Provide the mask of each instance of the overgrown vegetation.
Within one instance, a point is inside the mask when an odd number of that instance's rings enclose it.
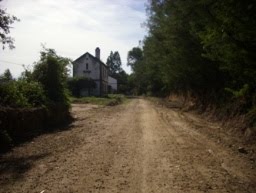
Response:
[[[41,57],[39,61],[35,64],[33,72],[31,73],[31,77],[27,77],[30,78],[34,81],[39,82],[43,87],[46,93],[46,97],[47,97],[49,103],[59,103],[65,105],[69,105],[68,92],[66,83],[67,81],[68,75],[68,71],[67,67],[71,61],[67,58],[65,58],[57,55],[55,51],[52,49],[48,49],[44,48],[41,52]]]
[[[14,141],[14,143],[18,140],[17,133],[24,129],[28,128],[28,121],[33,119],[36,123],[33,129],[41,128],[41,125],[48,126],[53,126],[65,123],[70,119],[69,112],[69,106],[70,102],[66,83],[68,75],[67,65],[69,64],[69,59],[57,55],[53,49],[42,48],[40,60],[35,65],[32,71],[25,70],[20,78],[16,80],[12,78],[11,72],[7,69],[4,74],[0,76],[0,105],[1,109],[0,118],[0,126],[1,124],[0,135],[1,140],[5,141],[7,146],[11,145],[7,143]],[[34,110],[39,116],[34,118],[29,109],[32,107],[37,107],[38,111],[34,108],[30,110]],[[22,120],[10,120],[13,118],[17,119],[17,114],[19,111],[19,116],[23,116],[22,111],[28,116],[20,117]],[[9,124],[13,121],[20,123],[19,127],[15,124]],[[12,127],[16,125],[17,129]],[[26,125],[26,128],[22,128]]]
[[[9,82],[1,83],[0,86],[0,105],[2,106],[15,107],[13,108],[24,107],[33,107],[44,106],[46,103],[46,97],[45,92],[41,84],[37,82],[30,82],[23,80],[16,81],[14,80]]]
[[[0,105],[6,107],[35,107],[48,106],[56,103],[67,106],[69,105],[69,100],[67,87],[66,83],[68,75],[67,66],[69,63],[69,59],[58,56],[53,49],[49,49],[43,48],[43,51],[41,51],[41,56],[40,60],[36,63],[32,71],[25,70],[20,78],[16,80],[12,78],[12,76],[9,70],[6,70],[4,74],[0,76]]]
[[[256,4],[248,0],[244,1],[232,0],[223,1],[219,0],[198,1],[188,0],[190,1],[175,0],[171,1],[165,0],[149,0],[147,10],[148,18],[146,24],[148,29],[148,33],[143,42],[143,46],[133,48],[128,54],[128,63],[132,68],[133,72],[132,76],[135,83],[136,91],[140,94],[149,94],[165,96],[174,93],[193,97],[198,105],[204,110],[209,104],[220,108],[226,108],[227,106],[236,113],[252,113],[256,105],[256,60],[255,56],[256,44]]]
[[[81,91],[85,90],[88,91],[88,94],[92,93],[93,89],[96,88],[96,84],[94,80],[90,79],[89,79],[86,77],[71,77],[73,78],[68,78],[67,82],[68,88],[73,97],[81,97]]]
[[[129,83],[129,76],[122,68],[122,64],[120,56],[118,51],[112,52],[114,51],[111,51],[109,56],[107,59],[106,63],[109,68],[109,76],[110,76],[116,79],[118,84],[116,93],[126,94],[129,94],[131,89],[132,89]]]

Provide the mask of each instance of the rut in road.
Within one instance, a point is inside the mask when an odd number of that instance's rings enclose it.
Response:
[[[0,192],[89,192],[95,193],[100,192],[118,193],[122,192],[137,193],[159,193],[208,192],[252,192],[256,192],[256,179],[255,164],[247,158],[216,142],[207,135],[200,132],[177,111],[157,106],[144,99],[133,99],[129,103],[113,107],[99,108],[95,106],[83,105],[73,105],[73,111],[77,118],[70,130],[40,136],[33,141],[16,148],[11,152],[0,157]]]

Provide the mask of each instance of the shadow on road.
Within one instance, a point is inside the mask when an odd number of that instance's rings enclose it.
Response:
[[[34,166],[34,162],[38,160],[42,159],[50,155],[49,153],[45,153],[43,154],[35,155],[20,157],[16,157],[0,158],[0,176],[12,176],[13,179],[17,180],[23,177],[23,174],[29,170]],[[8,182],[8,178],[6,178],[6,183]]]

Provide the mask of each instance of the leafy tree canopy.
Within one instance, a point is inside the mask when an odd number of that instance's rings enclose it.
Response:
[[[21,21],[15,16],[13,16],[7,13],[6,10],[5,10],[0,7],[0,42],[2,45],[3,50],[7,44],[11,50],[12,49],[15,48],[14,43],[14,39],[8,35],[10,32],[11,24],[12,24],[16,21]],[[0,4],[1,2],[3,0],[0,0]]]
[[[1,75],[0,76],[0,83],[3,82],[5,82],[13,80],[13,77],[9,69],[6,69],[4,73]]]
[[[68,103],[68,98],[67,94],[66,81],[68,77],[68,68],[67,68],[71,61],[70,59],[59,56],[56,54],[55,50],[43,47],[43,51],[41,51],[41,56],[39,61],[35,64],[33,73],[32,74],[32,80],[40,82],[43,86],[46,91],[46,94],[50,101],[62,103]]]
[[[145,25],[148,30],[148,35],[144,38],[142,48],[133,48],[128,53],[128,64],[133,69],[132,79],[135,83],[138,93],[151,93],[155,95],[172,93],[180,93],[186,96],[193,96],[201,106],[211,103],[221,105],[228,102],[239,104],[242,109],[246,111],[256,104],[256,59],[255,55],[256,45],[256,2],[249,0],[240,1],[238,0],[197,0],[199,1],[189,0],[185,1],[181,0],[149,0],[147,4],[147,13],[148,17]]]
[[[134,47],[133,49],[128,52],[127,63],[128,66],[132,66],[131,67],[133,71],[135,70],[135,66],[141,61],[142,61],[143,57],[143,52],[141,48],[139,47]]]
[[[120,56],[118,51],[113,52],[111,51],[106,63],[109,68],[109,72],[111,76],[112,75],[116,73],[118,73],[122,71],[121,65],[122,65]]]

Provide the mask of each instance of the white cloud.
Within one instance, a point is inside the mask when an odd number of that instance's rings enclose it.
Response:
[[[20,64],[30,65],[39,58],[40,44],[46,42],[46,47],[53,48],[61,55],[75,59],[87,51],[93,54],[96,47],[100,47],[102,61],[105,62],[111,50],[116,51],[120,53],[124,69],[129,71],[126,65],[127,52],[133,47],[138,45],[139,40],[142,40],[145,34],[145,29],[141,28],[141,23],[144,23],[146,17],[144,4],[147,0],[54,0],[26,0],[20,1],[8,0],[4,0],[1,4],[6,7],[8,12],[20,18],[21,22],[14,24],[10,35],[15,38],[15,43],[16,49],[12,50],[7,49],[0,52],[0,73],[2,73],[6,68],[10,68],[11,72],[16,76],[22,71],[21,67],[15,64],[9,64],[1,61],[1,60],[8,61]]]

